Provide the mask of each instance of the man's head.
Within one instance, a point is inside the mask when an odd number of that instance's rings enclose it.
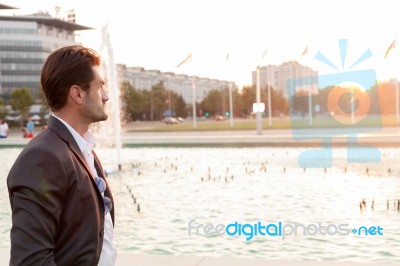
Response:
[[[46,97],[49,106],[53,112],[57,112],[63,109],[68,103],[72,103],[87,121],[91,123],[108,119],[104,111],[104,103],[109,99],[104,91],[104,81],[101,76],[99,71],[100,57],[96,51],[79,45],[74,45],[61,48],[50,54],[43,66],[41,76],[41,81],[42,89]]]
[[[94,75],[92,67],[100,65],[100,57],[94,50],[77,45],[73,46],[69,46],[58,49],[49,55],[42,69],[41,80],[42,89],[46,97],[48,104],[52,111],[58,111],[66,104],[70,87],[74,85],[78,85],[85,90],[89,89],[89,85],[92,80]]]

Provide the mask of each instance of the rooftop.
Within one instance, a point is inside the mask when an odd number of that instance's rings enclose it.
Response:
[[[94,29],[89,27],[70,22],[52,17],[48,14],[44,13],[41,13],[37,14],[18,16],[0,16],[0,20],[7,21],[27,21],[36,22],[50,26],[54,27],[72,31],[85,30]],[[1,3],[0,6],[1,8]]]
[[[17,8],[6,5],[0,3],[0,9],[17,9]]]

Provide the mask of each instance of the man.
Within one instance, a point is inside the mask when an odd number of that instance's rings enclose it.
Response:
[[[34,136],[34,124],[31,118],[29,116],[26,126],[26,138],[33,138]]]
[[[10,171],[7,181],[12,212],[11,253],[10,265],[115,265],[116,253],[113,239],[114,209],[112,195],[105,181],[104,172],[98,158],[92,151],[94,140],[88,131],[89,124],[108,119],[104,109],[108,97],[104,90],[104,81],[99,72],[100,57],[94,50],[80,46],[69,46],[57,50],[50,55],[42,68],[41,79],[42,88],[53,114],[49,119],[47,128],[30,141],[19,156]]]
[[[8,124],[4,121],[1,119],[0,120],[0,138],[7,138],[9,129],[8,126]]]

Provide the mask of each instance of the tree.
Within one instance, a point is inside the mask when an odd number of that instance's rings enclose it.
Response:
[[[28,89],[24,88],[14,90],[11,94],[11,106],[14,111],[18,111],[21,117],[21,118],[20,122],[22,127],[24,119],[27,119],[28,114],[30,106],[34,104],[34,101]]]
[[[274,90],[271,86],[271,92],[270,90],[271,96],[271,114],[272,116],[276,116],[282,114],[288,114],[288,103],[286,99],[285,99],[280,91]],[[268,87],[264,87],[266,88],[261,91],[261,100],[265,105],[265,113],[268,114]]]
[[[242,105],[241,103],[242,101],[241,96],[238,90],[239,89],[232,89],[232,95],[233,113],[234,117],[243,117],[243,113],[241,113],[240,106]],[[229,93],[228,95],[228,101],[229,99]],[[229,109],[229,105],[228,103],[228,107]]]
[[[4,99],[0,97],[0,119],[4,119],[7,114],[7,109],[5,107],[5,101]]]
[[[372,101],[376,101],[378,98],[379,102],[379,108],[374,108],[377,110],[374,110],[376,114],[387,115],[391,115],[396,114],[396,91],[395,84],[386,82],[378,84],[376,88],[372,90],[371,102]]]
[[[247,116],[248,115],[252,112],[252,107],[254,102],[255,104],[256,100],[256,91],[254,86],[247,86],[243,87],[241,95],[242,96],[242,100],[240,108],[242,113]]]
[[[222,95],[220,90],[217,90],[216,89],[209,91],[209,92],[202,102],[203,112],[207,112],[213,115],[218,115],[222,114]]]
[[[130,83],[126,81],[122,83],[121,88],[121,94],[124,116],[126,120],[130,121],[140,119],[138,120],[143,119],[143,113],[145,109],[146,102],[146,98],[143,92],[136,90]]]
[[[309,110],[308,100],[309,102],[308,92],[301,90],[297,92],[296,91],[296,95],[292,100],[292,107],[295,114],[299,114],[304,117],[305,117]]]
[[[179,117],[185,117],[187,116],[186,103],[181,95],[176,94],[178,93],[173,92],[172,91],[170,95],[171,101],[171,108],[174,116]]]
[[[151,112],[152,114],[151,97],[151,91],[147,90],[143,90],[144,102],[143,119],[147,121],[152,118]]]
[[[167,103],[168,105],[167,98],[167,93],[163,82],[161,80],[160,82],[152,86],[151,91],[151,96],[150,100],[151,102],[150,107],[151,105],[151,111],[150,116],[152,122],[155,118],[157,120],[161,120],[163,116],[164,111],[167,109]]]

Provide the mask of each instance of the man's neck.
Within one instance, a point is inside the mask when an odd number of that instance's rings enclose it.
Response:
[[[86,133],[88,132],[89,124],[85,123],[82,122],[77,119],[78,116],[76,116],[68,114],[68,112],[59,111],[57,112],[53,112],[54,115],[60,118],[70,125],[74,130],[78,132],[78,134],[82,136]]]

